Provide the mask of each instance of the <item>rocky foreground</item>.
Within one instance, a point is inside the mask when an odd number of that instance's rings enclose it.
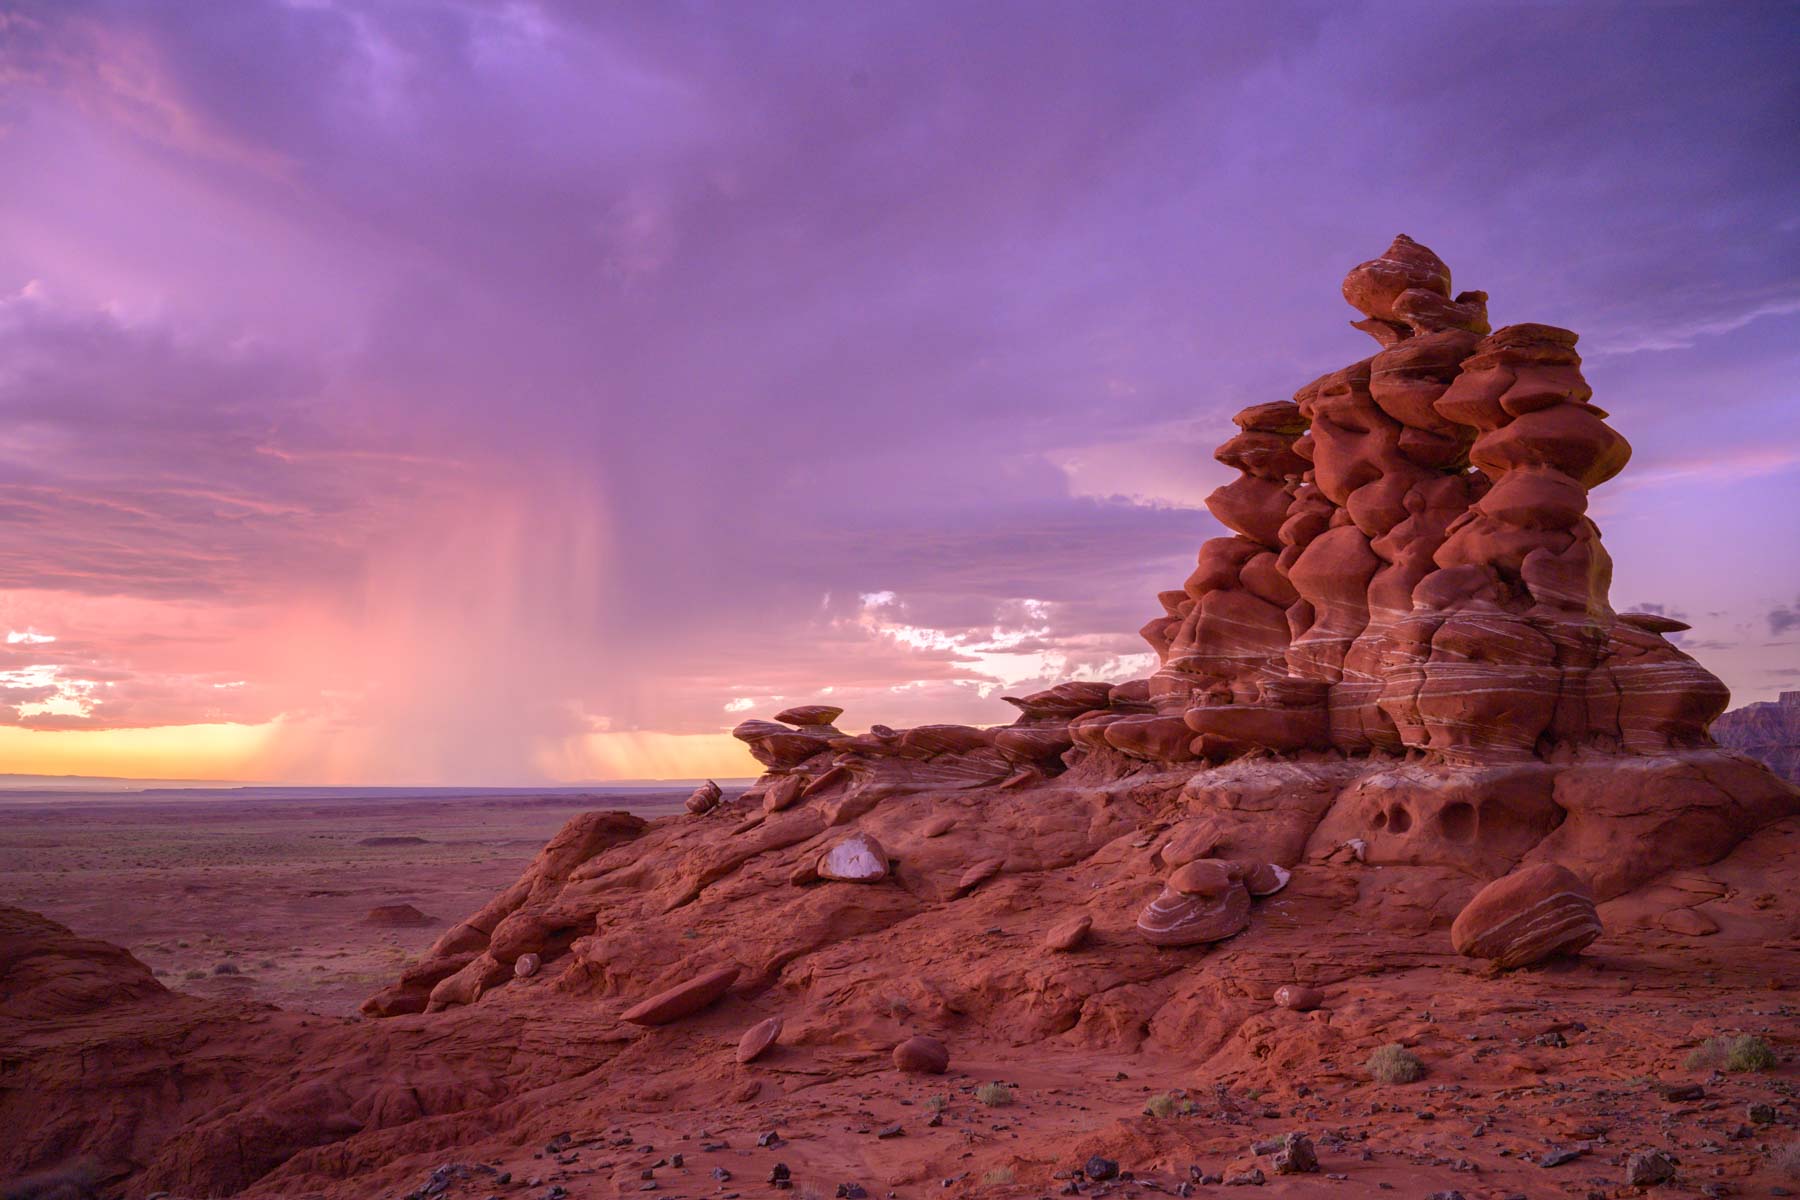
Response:
[[[1011,726],[840,730],[841,709],[804,704],[735,730],[768,772],[740,796],[705,785],[676,817],[587,812],[558,832],[514,885],[457,923],[347,1022],[168,993],[134,958],[16,909],[0,915],[0,1170],[51,1171],[20,1194],[316,1197],[657,1196],[1189,1195],[1255,1186],[1277,1195],[1460,1197],[1779,1195],[1800,1191],[1794,987],[1800,986],[1800,789],[1711,738],[1727,690],[1670,639],[1681,622],[1609,607],[1610,566],[1586,494],[1625,468],[1630,448],[1591,401],[1571,332],[1528,323],[1490,331],[1483,292],[1453,292],[1442,260],[1403,236],[1343,284],[1380,352],[1241,414],[1217,456],[1240,474],[1207,501],[1226,528],[1142,632],[1160,666],[1142,681],[1073,681],[1015,699]]]

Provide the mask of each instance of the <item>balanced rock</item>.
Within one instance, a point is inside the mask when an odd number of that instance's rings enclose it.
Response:
[[[826,705],[806,705],[791,707],[776,713],[774,720],[781,723],[796,726],[829,726],[845,712],[841,707]]]
[[[699,815],[710,811],[718,805],[722,796],[722,790],[716,782],[709,780],[694,789],[684,804],[688,812]]]
[[[898,1069],[906,1073],[940,1074],[947,1070],[949,1059],[948,1047],[939,1039],[925,1035],[916,1035],[897,1044],[893,1051],[893,1062]]]
[[[650,1026],[666,1024],[700,1011],[720,998],[740,974],[736,966],[716,969],[657,994],[628,1009],[619,1019],[629,1023]]]
[[[1465,956],[1485,958],[1504,968],[1518,967],[1561,955],[1575,955],[1604,932],[1587,885],[1569,870],[1555,863],[1539,863],[1514,872],[1483,887],[1456,918],[1451,931],[1453,948]]]
[[[736,1061],[740,1064],[750,1063],[768,1050],[778,1039],[783,1029],[783,1020],[779,1017],[772,1017],[751,1027],[743,1034],[736,1051]]]
[[[1087,939],[1093,924],[1091,916],[1083,914],[1053,926],[1046,935],[1045,945],[1048,950],[1055,952],[1068,952],[1079,948]]]
[[[1137,918],[1137,928],[1147,941],[1158,946],[1186,946],[1213,942],[1235,935],[1248,925],[1251,895],[1245,886],[1241,864],[1207,859],[1186,864],[1174,873],[1159,896]]]
[[[886,877],[889,871],[889,859],[879,841],[871,835],[857,832],[835,844],[818,859],[816,871],[820,877],[833,880],[866,883],[877,882]]]

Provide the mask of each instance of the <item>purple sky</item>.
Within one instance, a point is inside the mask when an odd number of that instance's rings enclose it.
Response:
[[[1660,605],[1694,623],[1685,643],[1749,702],[1800,683],[1800,35],[1793,5],[1023,4],[302,2],[0,3],[0,632],[0,770],[367,782],[498,782],[750,772],[724,731],[744,714],[831,697],[849,724],[1009,720],[998,695],[1052,677],[1144,674],[1138,628],[1218,529],[1199,501],[1226,473],[1209,458],[1234,413],[1374,351],[1337,292],[1343,273],[1403,230],[1437,250],[1502,324],[1530,319],[1577,329],[1597,399],[1637,449],[1627,474],[1595,495],[1621,609]]]

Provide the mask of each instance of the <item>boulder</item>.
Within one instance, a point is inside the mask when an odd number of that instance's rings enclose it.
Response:
[[[889,871],[889,859],[879,841],[871,835],[857,832],[836,843],[817,860],[817,874],[824,879],[864,883],[874,883],[884,879]]]
[[[893,1062],[898,1069],[906,1073],[941,1074],[947,1070],[949,1061],[948,1047],[939,1039],[925,1035],[916,1035],[899,1043],[893,1050]]]
[[[1552,863],[1540,863],[1520,869],[1483,887],[1457,917],[1451,929],[1452,947],[1465,956],[1487,959],[1504,968],[1524,966],[1558,956],[1577,954],[1604,932],[1587,885],[1564,866]]]
[[[541,964],[541,959],[539,955],[534,953],[526,953],[517,958],[513,965],[513,972],[516,978],[528,978],[537,972]]]
[[[763,809],[769,813],[780,812],[792,807],[802,798],[808,782],[808,776],[797,774],[788,774],[775,777],[764,791],[763,798]]]
[[[718,805],[722,797],[722,790],[716,782],[709,780],[693,790],[685,802],[686,811],[696,815],[700,815],[710,811]]]
[[[1197,860],[1178,869],[1170,878],[1162,893],[1143,910],[1136,924],[1141,935],[1153,945],[1175,947],[1209,943],[1233,936],[1249,924],[1250,896],[1239,864],[1220,860]]]

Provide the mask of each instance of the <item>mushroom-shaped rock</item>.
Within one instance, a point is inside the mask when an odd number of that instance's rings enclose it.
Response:
[[[809,777],[798,774],[787,774],[775,778],[766,789],[763,796],[763,807],[766,812],[773,813],[783,811],[791,807],[801,799]]]
[[[1086,941],[1092,927],[1092,917],[1083,914],[1059,923],[1048,931],[1045,938],[1045,948],[1054,952],[1065,952],[1077,949]]]
[[[743,1034],[736,1051],[736,1061],[740,1064],[746,1064],[758,1058],[776,1042],[783,1029],[783,1020],[779,1017],[772,1017],[751,1027]]]
[[[775,721],[794,726],[829,726],[844,713],[841,707],[826,705],[807,705],[791,707],[775,714]]]
[[[719,999],[740,974],[736,966],[716,969],[653,996],[634,1006],[621,1015],[621,1021],[648,1026],[662,1025],[696,1013]]]
[[[526,953],[517,958],[513,965],[513,972],[516,978],[528,978],[537,972],[541,964],[541,957],[535,953]]]
[[[837,735],[829,726],[810,726],[794,729],[772,722],[753,719],[741,723],[733,729],[732,736],[746,743],[753,757],[767,768],[786,770],[827,749],[829,740]]]
[[[965,892],[973,889],[1000,873],[1006,861],[1002,858],[994,857],[976,862],[966,869],[958,880],[957,888],[958,892]]]
[[[1144,939],[1158,946],[1186,946],[1218,941],[1242,931],[1248,925],[1250,898],[1239,864],[1218,860],[1199,860],[1181,867],[1171,876],[1162,893],[1143,910],[1136,924]]]
[[[1520,869],[1482,888],[1456,918],[1451,931],[1453,948],[1465,956],[1487,959],[1504,968],[1523,966],[1556,956],[1577,954],[1603,932],[1590,890],[1579,877],[1557,863],[1540,863]]]
[[[948,1049],[943,1042],[936,1038],[924,1035],[915,1035],[896,1045],[893,1051],[894,1065],[905,1073],[941,1074],[948,1069],[949,1057]]]
[[[1300,984],[1287,984],[1277,989],[1273,998],[1277,1005],[1297,1012],[1308,1012],[1321,1007],[1325,995],[1320,989]]]
[[[889,859],[879,841],[871,835],[864,833],[855,833],[835,844],[820,857],[817,863],[817,872],[822,878],[841,881],[869,883],[877,882],[886,877],[889,871]]]
[[[685,802],[686,810],[696,816],[710,811],[718,805],[722,796],[722,788],[714,781],[709,780],[695,788]]]

